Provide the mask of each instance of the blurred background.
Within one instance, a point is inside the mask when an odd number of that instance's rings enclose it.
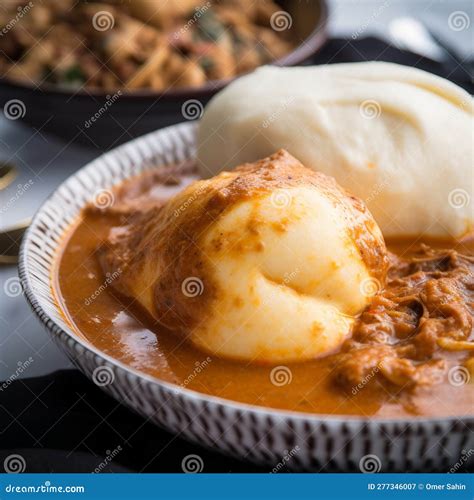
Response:
[[[26,399],[12,409],[6,405],[4,395],[0,391],[0,405],[6,417],[25,412],[33,402],[34,391],[20,383],[22,379],[46,375],[72,366],[43,331],[24,300],[15,265],[18,239],[29,219],[49,194],[68,176],[108,149],[145,132],[176,122],[198,119],[207,100],[237,74],[224,66],[228,54],[214,51],[212,44],[219,28],[216,18],[203,28],[202,23],[210,2],[193,5],[193,15],[177,30],[168,31],[159,19],[154,25],[156,33],[151,32],[143,47],[164,44],[160,34],[166,31],[165,61],[154,61],[155,51],[151,50],[145,64],[163,66],[167,72],[178,71],[172,81],[164,81],[119,63],[117,71],[125,73],[119,81],[104,74],[98,82],[99,88],[83,88],[84,76],[76,66],[66,74],[51,71],[55,52],[46,56],[41,51],[13,78],[5,77],[18,62],[18,48],[12,45],[11,31],[18,29],[41,2],[13,2],[1,1],[0,13],[4,28],[0,32],[0,103],[3,113],[0,117],[0,368],[0,380],[20,384],[19,394]],[[244,48],[241,59],[246,61],[238,72],[245,72],[261,64],[275,61],[279,64],[319,64],[371,60],[392,61],[419,67],[447,77],[473,93],[474,33],[474,2],[470,0],[333,0],[322,2],[302,1],[282,2],[278,10],[258,14],[260,21],[253,27],[239,30],[240,19],[234,20],[232,10],[219,14],[237,25],[234,36]],[[89,4],[94,8],[78,19],[76,23],[98,23],[90,37],[103,50],[104,34],[119,28],[119,36],[131,29],[120,13]],[[202,49],[212,56],[205,65],[180,67],[179,54],[185,53],[187,58],[200,57]],[[21,39],[25,53],[37,47],[37,40]],[[40,64],[42,57],[52,57],[53,61],[45,62],[49,72],[47,78]],[[46,22],[39,38],[45,38],[53,26]],[[53,45],[69,44],[60,32]],[[262,37],[267,41],[252,45],[253,37]],[[111,9],[117,9],[116,2],[107,2]],[[96,17],[112,11],[112,17]],[[60,12],[58,19],[62,21],[65,14]],[[142,50],[140,45],[129,50]]]

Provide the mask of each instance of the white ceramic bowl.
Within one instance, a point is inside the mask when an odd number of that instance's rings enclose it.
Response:
[[[54,259],[60,240],[70,224],[98,189],[106,189],[143,170],[192,158],[195,151],[195,123],[186,123],[157,131],[119,147],[90,163],[68,179],[54,192],[37,213],[22,243],[19,272],[27,300],[56,343],[89,378],[100,373],[105,379],[104,390],[159,425],[192,441],[240,458],[276,466],[282,462],[293,470],[332,471],[447,471],[461,460],[466,451],[474,448],[474,417],[393,419],[388,420],[309,414],[275,410],[243,404],[202,394],[164,382],[137,371],[103,353],[76,335],[66,324],[51,291],[51,279]]]

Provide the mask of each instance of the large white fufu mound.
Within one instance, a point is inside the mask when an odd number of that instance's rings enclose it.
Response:
[[[223,170],[267,156],[280,148],[285,148],[305,165],[335,177],[338,182],[365,201],[386,237],[418,235],[458,238],[473,230],[473,170],[474,166],[473,143],[473,100],[468,93],[446,80],[416,69],[388,63],[372,62],[298,68],[265,67],[237,80],[216,96],[206,108],[198,133],[198,162],[203,176],[210,177]]]

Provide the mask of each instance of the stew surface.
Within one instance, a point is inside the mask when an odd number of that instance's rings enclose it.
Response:
[[[53,284],[54,291],[68,321],[76,332],[105,353],[136,369],[170,382],[204,393],[250,404],[313,413],[388,417],[465,415],[474,413],[474,392],[472,383],[474,364],[472,335],[474,308],[474,239],[468,239],[454,245],[449,242],[400,240],[387,243],[392,253],[388,282],[383,289],[374,280],[372,302],[357,321],[351,336],[336,354],[307,362],[280,366],[258,365],[220,359],[201,351],[159,326],[134,304],[118,296],[113,287],[114,276],[103,274],[97,253],[108,237],[110,229],[124,227],[136,213],[161,204],[168,197],[193,179],[193,167],[187,167],[177,175],[169,170],[146,174],[124,184],[113,193],[99,193],[95,203],[86,209],[68,233],[59,257]]]

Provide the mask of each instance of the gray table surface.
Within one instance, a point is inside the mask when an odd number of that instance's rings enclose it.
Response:
[[[0,192],[0,207],[8,206],[8,210],[0,211],[0,228],[14,223],[33,214],[43,201],[64,179],[98,155],[96,150],[66,143],[15,122],[0,118],[0,159],[13,161],[20,168],[20,175],[6,191]],[[363,36],[375,35],[383,37],[387,32],[387,22],[398,16],[412,16],[421,20],[440,37],[448,43],[463,57],[472,56],[474,23],[472,0],[338,0],[331,2],[330,32],[335,36],[350,36],[363,30]],[[16,372],[19,365],[32,358],[21,376],[26,377],[42,375],[58,369],[72,367],[70,363],[51,341],[31,312],[22,295],[12,296],[4,291],[7,280],[17,275],[16,267],[0,267],[0,380],[11,378]],[[449,15],[459,10],[468,16],[469,28],[461,31],[450,29],[448,22]],[[18,195],[26,183],[32,186],[23,194]]]

